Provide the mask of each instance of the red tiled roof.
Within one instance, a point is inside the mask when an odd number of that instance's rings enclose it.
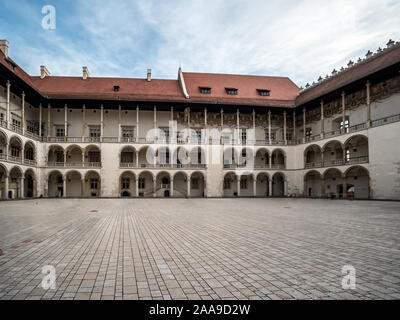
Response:
[[[341,88],[349,84],[366,77],[395,64],[400,62],[400,44],[398,43],[391,48],[386,49],[370,58],[363,61],[330,78],[329,78],[314,86],[301,92],[296,101],[296,105],[299,106],[318,98],[333,91]]]
[[[43,79],[39,77],[32,77],[32,82],[42,94],[54,99],[93,99],[116,100],[164,101],[181,101],[186,100],[183,95],[177,80],[165,80],[153,79],[149,82],[145,79],[112,78],[90,77],[84,81],[81,77],[66,77],[50,76]],[[114,86],[120,87],[118,92],[114,92]]]
[[[215,103],[228,104],[235,104],[261,106],[290,107],[294,105],[294,101],[299,92],[299,88],[287,77],[256,76],[242,75],[219,74],[203,73],[192,73],[184,72],[183,74],[189,96],[191,102]],[[234,88],[238,89],[238,95],[228,95],[225,88]],[[211,88],[211,94],[201,94],[198,87],[206,87]],[[270,90],[270,96],[261,96],[256,89],[265,89]]]

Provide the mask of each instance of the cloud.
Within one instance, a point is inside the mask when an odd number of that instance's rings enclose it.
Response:
[[[52,33],[47,31],[18,34],[10,27],[6,29],[11,39],[16,38],[19,46],[27,49],[18,52],[18,57],[24,56],[22,65],[27,67],[28,71],[38,70],[40,64],[47,64],[54,75],[80,75],[82,65],[87,65],[94,76],[145,77],[147,67],[153,68],[154,77],[167,78],[176,78],[177,69],[181,65],[185,71],[251,74],[288,76],[300,86],[346,64],[350,59],[355,60],[369,50],[375,50],[386,43],[389,38],[400,41],[400,2],[392,0],[356,0],[350,1],[342,0],[323,2],[314,0],[292,1],[234,0],[228,1],[216,0],[212,1],[202,0],[183,1],[79,0],[67,5],[61,1],[54,1],[57,11],[57,31]],[[25,5],[27,13],[32,16],[32,8],[26,1]],[[11,22],[12,16],[4,22]],[[34,24],[38,19],[31,19]],[[0,20],[0,28],[4,25]]]

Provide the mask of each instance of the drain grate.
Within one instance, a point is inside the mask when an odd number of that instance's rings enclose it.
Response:
[[[97,210],[92,210],[89,212],[94,212],[94,213],[99,211]]]

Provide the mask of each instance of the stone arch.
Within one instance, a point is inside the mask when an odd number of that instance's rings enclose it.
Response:
[[[279,169],[285,169],[286,167],[286,153],[283,149],[279,148],[273,150],[271,155],[272,159],[272,168]]]
[[[174,150],[173,155],[173,163],[179,168],[187,166],[190,164],[190,152],[186,147],[182,146],[179,146]]]
[[[85,150],[79,146],[75,144],[69,146],[65,149],[66,155],[66,160],[67,165],[71,165],[74,164],[78,165],[82,165],[84,160]]]
[[[191,148],[190,152],[189,157],[190,155],[190,164],[193,165],[205,165],[206,163],[206,153],[205,149],[199,146],[198,146]]]
[[[270,177],[268,173],[266,172],[259,172],[256,176],[256,191],[255,196],[260,197],[268,197],[270,194],[270,189],[269,191],[270,185]]]
[[[187,182],[189,178],[188,174],[184,171],[179,171],[174,173],[172,178],[173,184],[173,197],[183,197],[188,196]]]
[[[23,171],[19,166],[15,166],[10,169],[9,173],[9,177],[8,198],[12,199],[21,198],[23,197],[23,192],[22,179],[24,176]]]
[[[355,135],[346,140],[344,144],[345,155],[345,159],[346,163],[353,163],[368,162],[369,150],[369,141],[367,136],[363,135]]]
[[[101,151],[99,146],[95,145],[90,145],[85,148],[84,156],[85,158],[85,163],[89,166],[99,166],[101,163]]]
[[[21,159],[22,155],[23,146],[23,142],[20,137],[14,135],[14,136],[11,137],[9,141],[9,150],[8,155],[10,159],[17,160],[17,161]]]
[[[36,195],[36,186],[37,182],[36,180],[36,176],[33,170],[32,169],[28,169],[25,171],[24,178],[24,197],[29,198],[35,197]]]
[[[8,152],[7,147],[8,149],[8,137],[6,133],[1,130],[0,131],[0,160],[4,158],[5,160],[6,155]]]
[[[259,148],[256,153],[255,160],[255,168],[269,168],[270,160],[270,155],[271,157],[269,150],[265,148]]]
[[[132,171],[125,171],[120,175],[119,180],[119,187],[120,185],[119,191],[121,197],[132,197],[136,196],[136,176],[134,172]]]
[[[155,150],[152,146],[146,145],[147,146],[142,146],[139,150],[139,167],[143,168],[155,166],[154,165]]]
[[[319,171],[313,170],[311,170],[306,173],[304,177],[304,196],[313,198],[322,196],[322,192],[323,178]]]
[[[85,174],[84,189],[84,196],[87,197],[100,197],[101,195],[101,178],[100,174],[96,171],[92,170],[90,170]]]
[[[139,197],[153,197],[153,193],[154,191],[153,187],[155,178],[153,173],[150,171],[146,170],[141,172],[138,175],[138,179]]]
[[[36,148],[34,143],[30,140],[29,140],[25,142],[24,151],[24,159],[28,161],[32,161],[32,162],[36,161]]]
[[[341,165],[343,164],[344,154],[344,148],[343,144],[339,141],[337,140],[334,140],[327,142],[322,148],[324,162],[324,166]]]
[[[345,197],[349,198],[362,199],[370,199],[370,175],[368,169],[362,166],[353,166],[348,168],[344,174],[345,180]]]
[[[170,197],[171,193],[171,176],[169,172],[165,171],[160,171],[162,172],[157,173],[156,180],[156,191],[155,189],[156,196],[163,197]]]
[[[67,197],[79,197],[83,196],[82,183],[82,176],[80,172],[76,170],[70,170],[72,171],[68,171],[65,175],[66,183],[65,182],[66,188],[65,192]]]
[[[199,171],[195,171],[190,174],[190,193],[187,194],[191,197],[205,197],[205,177],[203,173]]]
[[[282,197],[287,195],[286,184],[287,182],[285,174],[281,172],[277,172],[273,175],[272,180],[272,196],[277,197]]]
[[[224,196],[227,197],[231,197],[236,196],[238,195],[237,184],[238,175],[234,172],[232,171],[228,171],[230,172],[226,172],[224,176],[224,186],[223,184],[224,192]]]
[[[51,166],[57,164],[63,164],[64,162],[64,152],[65,152],[63,147],[59,145],[52,145],[48,147],[47,158],[47,162],[49,166]]]
[[[328,168],[323,174],[323,187],[322,191],[323,195],[333,199],[334,198],[343,198],[344,191],[343,190],[343,175],[341,171],[339,169],[335,168]]]
[[[54,170],[50,172],[49,172],[47,176],[47,196],[50,197],[63,197],[64,195],[64,189],[63,180],[64,178],[62,173],[58,170]]]
[[[163,167],[169,167],[171,162],[171,156],[172,158],[170,147],[166,146],[158,146],[155,152],[155,160],[157,165]]]
[[[8,184],[6,187],[6,178],[10,177],[8,172],[7,167],[0,163],[0,199],[6,199],[8,196]]]
[[[135,147],[131,146],[122,146],[124,147],[120,148],[119,156],[120,160],[120,166],[123,167],[135,167],[136,165],[136,151]]]
[[[322,167],[322,149],[319,145],[315,144],[313,144],[309,146],[304,150],[304,158],[305,168]]]

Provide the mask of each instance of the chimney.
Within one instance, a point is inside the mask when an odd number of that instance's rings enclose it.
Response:
[[[6,40],[0,40],[0,50],[2,51],[6,58],[8,58],[8,54],[9,42]]]
[[[83,80],[85,80],[90,77],[90,74],[88,68],[85,66],[84,65],[82,69],[83,71]]]
[[[51,75],[47,68],[44,66],[40,66],[40,78],[43,79],[47,76],[50,76]]]
[[[152,70],[151,69],[147,69],[147,81],[150,82],[151,82],[151,76]]]

